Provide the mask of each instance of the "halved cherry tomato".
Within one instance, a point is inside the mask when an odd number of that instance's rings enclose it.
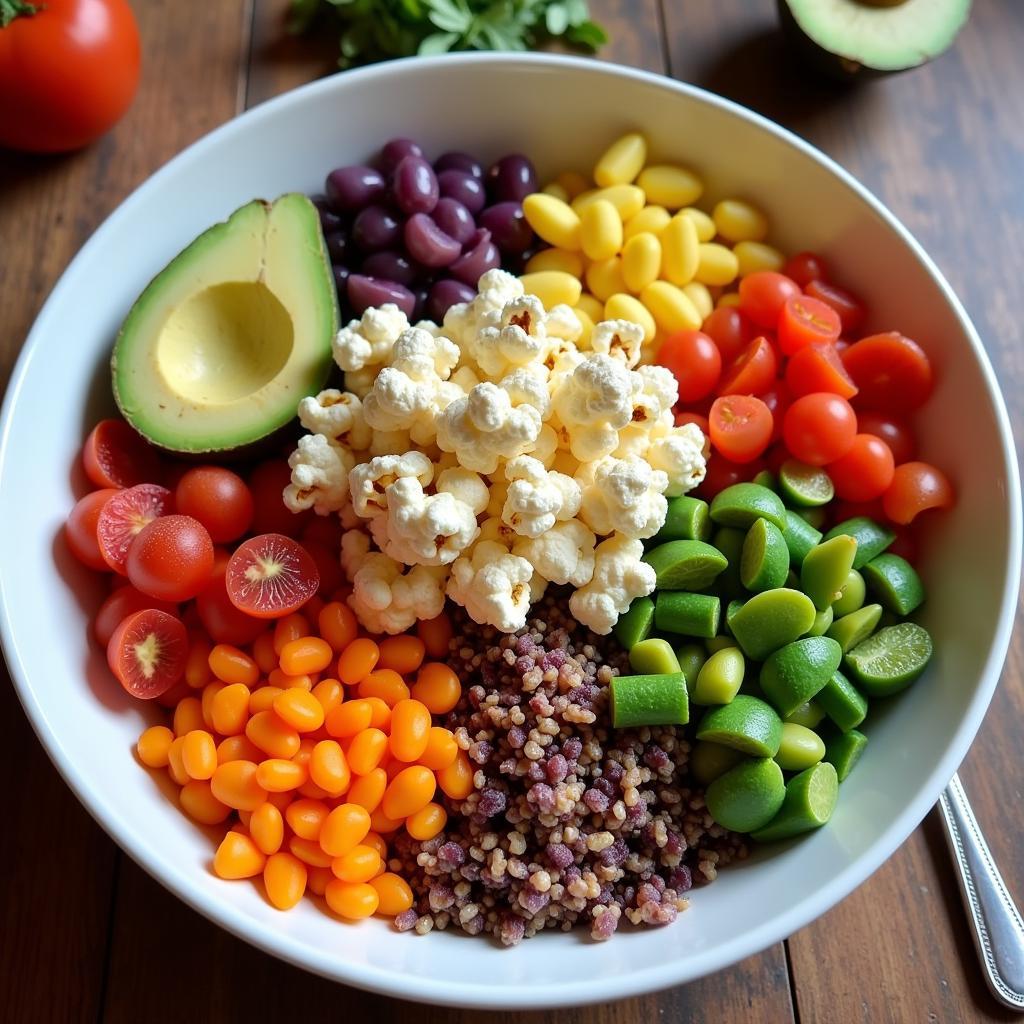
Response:
[[[762,328],[775,329],[783,306],[790,297],[800,294],[800,287],[791,279],[782,274],[772,271],[756,271],[743,278],[739,284],[740,311],[756,325]]]
[[[916,440],[910,427],[896,415],[870,410],[858,411],[858,429],[861,433],[872,434],[884,440],[891,450],[896,464],[913,461],[916,456]]]
[[[250,472],[248,482],[254,504],[254,514],[250,527],[252,534],[280,533],[290,537],[298,537],[313,517],[314,513],[309,509],[295,514],[283,504],[283,489],[290,484],[291,472],[286,461],[282,459],[274,459],[259,464]]]
[[[217,466],[199,466],[188,470],[181,477],[175,489],[175,503],[177,511],[198,520],[207,530],[213,542],[223,543],[237,539],[247,531],[253,519],[254,505],[252,494],[242,478],[230,470]]]
[[[189,516],[175,514],[161,517],[148,524],[131,543],[126,560],[127,574],[132,584],[142,592],[160,600],[179,602],[195,597],[209,583],[214,563],[214,549],[209,533],[200,522]]]
[[[837,394],[846,399],[852,398],[857,392],[857,387],[850,378],[834,345],[829,344],[805,346],[792,354],[786,365],[785,380],[792,394],[797,397],[814,392],[829,392]]]
[[[720,352],[723,365],[727,365],[738,357],[756,334],[756,330],[738,308],[723,306],[713,310],[703,322],[702,331],[714,341]]]
[[[774,347],[764,336],[760,336],[750,343],[744,351],[726,372],[719,384],[717,391],[720,396],[732,394],[759,394],[771,388],[776,379],[778,367],[778,356]]]
[[[778,341],[783,354],[792,355],[808,345],[831,343],[838,339],[840,332],[840,320],[838,315],[830,306],[812,297],[796,294],[787,299],[780,312],[778,323]]]
[[[766,449],[771,439],[773,424],[773,418],[766,404],[758,398],[749,395],[735,394],[718,398],[712,405],[709,420],[711,441],[716,450],[734,463],[746,464],[759,457]]]
[[[231,557],[227,566],[226,585],[229,598],[237,608],[257,618],[273,618],[282,616],[298,609],[319,590],[320,579],[316,563],[302,545],[282,534],[265,534],[243,542]]]
[[[815,392],[796,399],[789,408],[784,416],[783,435],[786,446],[794,457],[812,465],[826,465],[842,457],[851,449],[857,430],[856,414],[847,401],[837,395],[823,392]]]
[[[679,401],[686,402],[698,401],[713,392],[720,376],[722,367],[722,356],[714,341],[704,332],[693,330],[681,330],[665,339],[658,351],[656,362],[671,371],[677,380],[679,392]]]
[[[680,411],[675,414],[675,425],[682,426],[688,423],[695,423],[705,435],[709,435],[709,422],[708,417],[697,412],[685,411]]]
[[[97,535],[101,552],[109,567],[119,573],[127,574],[126,562],[129,549],[134,539],[149,523],[170,511],[172,502],[172,495],[170,491],[156,484],[144,483],[120,491],[107,502],[100,515],[97,525]]]
[[[853,444],[847,453],[827,466],[827,471],[834,484],[836,496],[849,501],[864,502],[880,497],[890,485],[893,479],[895,464],[892,452],[885,442],[872,434],[858,433],[854,438]]]
[[[917,461],[905,463],[896,467],[892,482],[883,496],[883,507],[887,517],[897,524],[908,524],[920,513],[928,509],[950,507],[955,499],[953,486],[943,472],[931,464]]]
[[[227,555],[216,558],[210,581],[196,597],[194,608],[203,628],[215,642],[241,646],[251,643],[267,628],[265,620],[249,615],[235,607],[227,594],[226,584]]]
[[[751,480],[765,465],[763,459],[756,459],[745,464],[737,464],[718,454],[712,454],[707,464],[706,475],[700,486],[694,491],[694,495],[709,500],[722,490],[733,484]]]
[[[107,658],[110,668],[126,691],[141,699],[152,699],[169,690],[183,675],[187,654],[187,635],[185,627],[176,617],[156,609],[148,609],[131,614],[117,626],[107,646]]]
[[[825,302],[839,314],[843,334],[855,334],[866,316],[866,310],[862,302],[850,292],[836,285],[817,279],[809,282],[805,287],[806,295]]]
[[[912,340],[897,332],[885,332],[864,338],[849,347],[842,355],[844,366],[859,389],[858,406],[891,412],[901,412],[918,408],[927,400],[933,390],[933,376],[930,362],[925,352]]]
[[[100,645],[105,648],[118,625],[129,615],[148,608],[155,608],[177,617],[178,609],[176,604],[154,600],[129,583],[114,590],[104,601],[99,608],[93,621],[93,632]]]
[[[791,278],[802,288],[806,288],[812,281],[823,280],[828,277],[823,259],[815,253],[808,251],[804,251],[796,254],[787,261],[783,269],[783,274]]]
[[[91,482],[98,487],[111,488],[125,488],[159,479],[161,475],[160,459],[156,451],[143,440],[125,421],[117,419],[100,420],[86,439],[82,454],[84,469]]]
[[[68,547],[74,556],[88,567],[95,570],[106,571],[110,568],[104,558],[97,538],[97,526],[100,515],[107,501],[118,493],[117,489],[108,488],[90,492],[77,502],[69,515],[65,525],[65,536]]]

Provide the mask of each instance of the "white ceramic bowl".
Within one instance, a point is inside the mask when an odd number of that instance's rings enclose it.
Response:
[[[966,752],[993,693],[1008,643],[1020,567],[1021,517],[1018,479],[1007,415],[979,339],[947,283],[908,232],[847,173],[804,142],[754,114],[699,90],[645,73],[570,58],[483,55],[394,63],[328,78],[265,104],[204,138],[158,172],[113,214],[78,255],[52,294],[25,346],[4,404],[0,450],[0,619],[5,653],[26,711],[59,771],[100,823],[133,858],[198,911],[268,952],[339,981],[397,996],[447,1004],[526,1008],[614,999],[683,982],[722,968],[795,931],[845,896],[881,864],[920,821]],[[297,189],[317,192],[327,169],[368,158],[385,139],[398,134],[415,135],[435,156],[447,148],[466,148],[486,158],[521,149],[536,159],[542,175],[569,167],[588,168],[607,142],[632,127],[647,133],[653,155],[695,167],[709,184],[708,200],[739,193],[771,212],[774,241],[786,249],[817,249],[872,306],[874,325],[897,327],[924,344],[937,369],[938,390],[916,420],[923,452],[946,468],[960,491],[956,512],[936,519],[921,568],[930,596],[920,618],[938,640],[935,661],[925,677],[872,721],[870,749],[842,790],[834,821],[810,837],[726,871],[713,886],[693,893],[692,907],[669,929],[625,932],[598,945],[579,934],[545,933],[511,951],[449,932],[424,938],[396,935],[385,921],[341,925],[307,900],[287,915],[272,910],[252,884],[221,882],[210,873],[211,838],[188,820],[132,752],[139,731],[157,712],[124,696],[87,638],[87,620],[103,588],[65,553],[60,533],[66,514],[84,488],[76,457],[86,430],[110,404],[106,359],[119,322],[148,279],[198,232],[248,199]]]

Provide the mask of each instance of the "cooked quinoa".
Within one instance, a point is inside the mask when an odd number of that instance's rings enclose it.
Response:
[[[748,853],[743,838],[716,825],[706,811],[702,791],[687,778],[689,743],[675,726],[611,730],[608,681],[629,667],[626,656],[611,638],[595,636],[567,615],[567,594],[553,590],[536,608],[525,630],[511,636],[473,622],[458,609],[448,662],[464,682],[463,698],[445,721],[475,766],[474,790],[465,801],[444,800],[450,816],[445,830],[431,841],[417,842],[404,833],[396,838],[394,868],[406,876],[418,898],[415,907],[397,917],[397,928],[422,933],[455,925],[470,934],[491,933],[509,947],[545,928],[587,926],[593,939],[609,939],[624,918],[635,925],[669,923],[686,907],[689,888],[715,880],[719,867]]]

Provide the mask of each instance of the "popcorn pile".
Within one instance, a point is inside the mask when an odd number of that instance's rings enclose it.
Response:
[[[425,320],[413,326],[395,305],[372,308],[338,332],[333,351],[349,391],[328,390],[300,402],[299,419],[308,432],[289,459],[293,479],[284,496],[288,508],[340,515],[344,528],[340,561],[354,589],[348,601],[365,628],[377,633],[398,633],[442,611],[446,594],[475,620],[511,633],[524,627],[530,607],[551,583],[573,586],[569,609],[578,622],[606,635],[634,599],[654,591],[655,571],[642,560],[643,543],[664,525],[668,496],[683,494],[699,484],[705,474],[704,436],[697,425],[674,426],[677,381],[666,368],[640,364],[643,328],[624,319],[597,323],[587,335],[571,307],[560,305],[548,310],[511,275],[494,269],[480,279],[477,298],[450,308],[441,327]]]

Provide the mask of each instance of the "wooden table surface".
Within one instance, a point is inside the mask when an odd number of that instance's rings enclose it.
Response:
[[[341,988],[272,959],[230,936],[177,901],[117,849],[65,788],[33,735],[10,685],[0,685],[0,763],[9,782],[0,830],[0,1021],[201,1022],[318,1019],[409,1021],[638,1024],[651,1021],[1000,1021],[1014,1018],[994,1002],[983,985],[938,821],[933,813],[880,871],[838,907],[788,940],[713,977],[661,994],[598,1007],[545,1013],[488,1014],[421,1007]],[[727,95],[770,116],[820,146],[880,196],[931,252],[974,318],[1000,376],[1020,445],[1024,419],[1024,351],[1019,304],[1024,236],[1024,2],[981,0],[952,52],[923,69],[847,92],[809,83],[779,43],[770,0],[591,0],[592,11],[613,33],[602,58],[665,73]],[[281,26],[285,0],[135,0],[143,44],[143,84],[128,117],[100,143],[72,157],[39,158],[0,153],[0,392],[34,317],[66,264],[99,223],[130,191],[179,150],[244,109],[331,69],[330,47],[287,39]],[[1020,841],[1023,628],[1018,628],[1001,687],[961,773],[1010,889],[1024,898],[1024,845]]]

